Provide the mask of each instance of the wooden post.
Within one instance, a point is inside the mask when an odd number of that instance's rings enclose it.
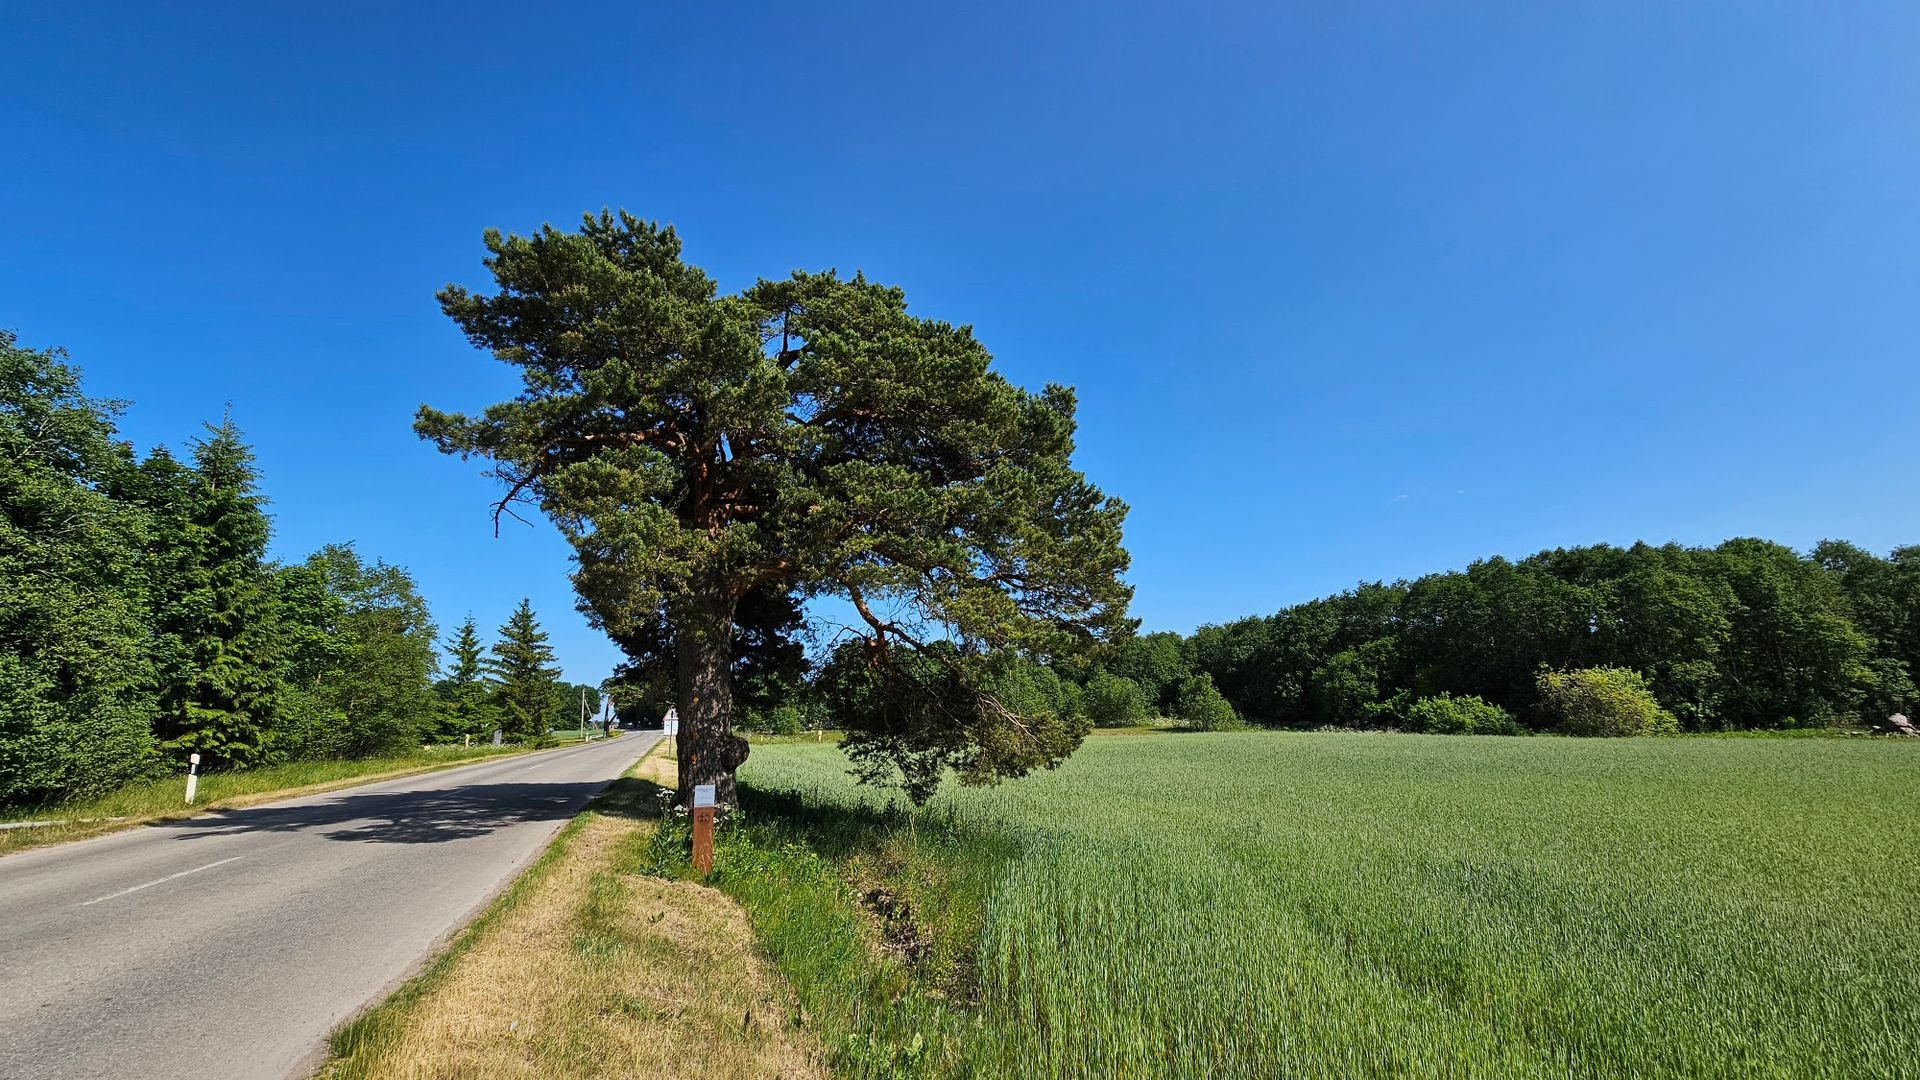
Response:
[[[692,858],[696,868],[702,876],[710,874],[713,864],[713,836],[715,816],[715,785],[696,785],[694,789]]]

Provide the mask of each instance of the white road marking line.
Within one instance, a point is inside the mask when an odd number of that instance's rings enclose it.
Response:
[[[109,895],[96,898],[82,903],[77,906],[88,906],[119,897],[198,872],[236,861],[245,856],[235,856],[177,873],[142,884],[130,887]]]

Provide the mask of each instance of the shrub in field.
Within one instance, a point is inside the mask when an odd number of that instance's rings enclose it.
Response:
[[[1039,663],[1022,661],[1015,663],[991,681],[988,687],[1001,704],[1023,716],[1034,717],[1051,716],[1066,720],[1076,715],[1080,703],[1065,690],[1071,683],[1060,678],[1053,670]]]
[[[1186,678],[1181,684],[1176,699],[1175,716],[1191,729],[1205,731],[1233,730],[1243,726],[1236,712],[1215,687],[1210,676],[1199,674]]]
[[[1600,737],[1677,734],[1677,719],[1659,705],[1642,675],[1634,670],[1615,667],[1598,667],[1562,672],[1541,672],[1537,683],[1540,696],[1539,709],[1544,720],[1551,727],[1569,735]]]
[[[792,702],[782,702],[765,708],[743,709],[736,725],[741,729],[765,734],[788,735],[796,734],[813,726],[808,710],[800,704]]]
[[[1525,732],[1516,719],[1503,708],[1472,695],[1457,697],[1443,693],[1438,695],[1419,699],[1406,708],[1404,718],[1406,729],[1416,732],[1441,734],[1519,735]]]
[[[1116,727],[1139,723],[1148,718],[1151,710],[1146,694],[1138,683],[1131,678],[1097,671],[1087,683],[1083,697],[1083,709],[1094,725],[1102,727]]]

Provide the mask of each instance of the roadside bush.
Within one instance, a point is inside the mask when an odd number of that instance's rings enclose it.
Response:
[[[1522,735],[1524,730],[1514,717],[1503,708],[1472,695],[1457,697],[1444,693],[1419,699],[1405,709],[1404,724],[1408,731],[1437,734]]]
[[[1568,735],[1594,737],[1677,734],[1678,720],[1659,705],[1642,674],[1634,670],[1616,667],[1598,667],[1563,672],[1545,671],[1538,676],[1539,710],[1545,724]]]
[[[1083,709],[1092,723],[1100,727],[1117,727],[1140,723],[1152,714],[1144,689],[1132,678],[1097,671],[1088,682],[1083,697]]]
[[[1236,712],[1216,688],[1210,676],[1198,673],[1183,680],[1176,695],[1175,716],[1189,728],[1202,731],[1232,730],[1243,726]]]
[[[813,726],[809,710],[802,705],[791,701],[785,701],[768,707],[758,708],[745,708],[740,711],[737,726],[742,730],[769,735],[790,735],[797,734]]]

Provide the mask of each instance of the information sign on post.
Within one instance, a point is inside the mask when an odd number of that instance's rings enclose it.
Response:
[[[693,797],[693,863],[702,876],[711,872],[713,861],[713,835],[715,808],[715,787],[712,783],[694,786]]]

